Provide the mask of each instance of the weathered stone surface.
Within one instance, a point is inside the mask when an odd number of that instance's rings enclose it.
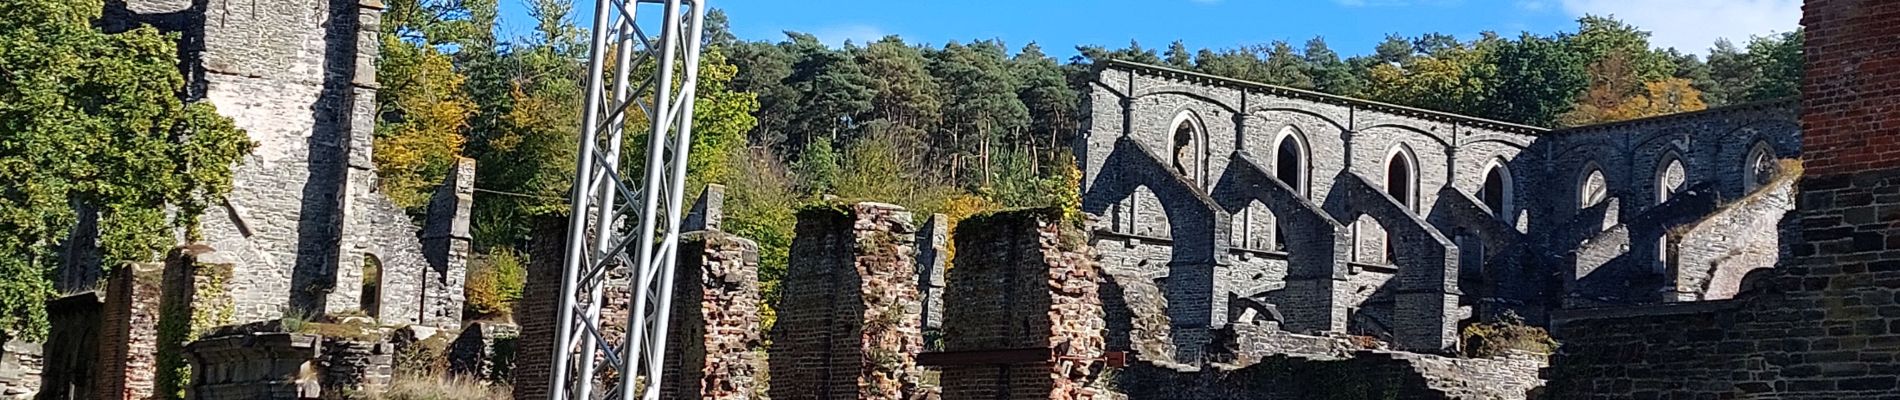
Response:
[[[688,232],[682,240],[669,326],[666,366],[661,395],[666,398],[749,399],[761,394],[764,382],[759,377],[763,361],[757,351],[764,343],[760,328],[760,294],[758,284],[758,245],[752,241],[713,230]]]
[[[949,263],[950,247],[949,218],[942,214],[933,214],[924,223],[919,233],[917,262],[922,322],[923,328],[927,330],[943,330],[944,309],[943,296],[946,285],[946,268]]]
[[[371,148],[375,114],[375,66],[381,3],[344,0],[234,5],[222,0],[195,3],[166,0],[109,1],[101,27],[116,32],[145,23],[179,35],[188,99],[212,103],[258,144],[234,173],[233,191],[199,221],[204,244],[228,256],[238,268],[233,277],[234,318],[241,322],[277,318],[288,308],[306,314],[342,313],[361,310],[391,323],[459,327],[463,272],[458,268],[466,255],[468,198],[473,168],[463,162],[432,206],[429,233],[419,236],[420,227],[378,190]],[[364,284],[364,263],[380,263],[382,281]],[[362,296],[364,286],[380,289],[369,303]],[[87,248],[90,241],[75,237],[73,249]],[[66,273],[70,281],[83,281],[85,277]]]
[[[1105,364],[1102,359],[1106,347],[1102,306],[1098,287],[1099,273],[1079,226],[1069,226],[1057,209],[1033,209],[980,216],[960,222],[956,234],[958,251],[945,296],[946,303],[957,305],[945,311],[945,352],[1033,350],[1050,355],[1048,360],[1015,364],[952,365],[941,368],[942,397],[954,399],[1092,399],[1098,390],[1089,387]]]
[[[0,349],[0,398],[15,399],[23,399],[32,398],[41,387],[41,379],[44,366],[43,348],[40,344],[16,340],[6,342]]]
[[[449,345],[447,352],[449,373],[470,377],[490,383],[505,383],[511,375],[518,356],[519,327],[511,324],[482,321],[469,324]]]
[[[343,398],[375,393],[388,384],[393,374],[393,347],[387,342],[375,341],[367,342],[297,333],[235,333],[210,337],[193,342],[184,349],[194,372],[191,384],[187,390],[187,398],[205,400],[236,399],[314,399]]]
[[[782,288],[782,308],[773,332],[773,355],[769,358],[772,381],[769,394],[774,398],[901,399],[913,392],[920,378],[912,357],[922,349],[915,257],[915,228],[910,211],[894,205],[874,203],[812,207],[801,211]]]
[[[1893,364],[1900,351],[1894,288],[1900,285],[1900,227],[1892,216],[1877,217],[1884,209],[1900,209],[1900,159],[1893,150],[1900,148],[1892,107],[1900,102],[1900,93],[1881,89],[1900,78],[1900,69],[1886,68],[1900,60],[1900,50],[1886,41],[1900,30],[1900,8],[1891,3],[1849,0],[1808,0],[1805,9],[1807,75],[1802,86],[1802,122],[1806,145],[1797,209],[1788,225],[1799,227],[1801,235],[1775,269],[1752,272],[1734,299],[1566,312],[1554,323],[1557,339],[1565,345],[1548,372],[1550,399],[1679,398],[1866,399],[1900,397]]]

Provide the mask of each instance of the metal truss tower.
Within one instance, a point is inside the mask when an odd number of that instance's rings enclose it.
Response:
[[[581,135],[559,302],[550,396],[552,400],[639,399],[659,399],[680,226],[694,111],[694,102],[707,0],[595,0]],[[621,153],[628,126],[644,119],[646,151]],[[603,306],[625,307],[625,321],[603,320]],[[624,168],[621,160],[645,160],[644,168]],[[658,29],[642,28],[642,23],[659,23]],[[621,176],[629,170],[645,176]]]

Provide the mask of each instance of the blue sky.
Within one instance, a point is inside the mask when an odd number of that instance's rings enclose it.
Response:
[[[1513,35],[1524,30],[1542,34],[1574,28],[1574,19],[1585,14],[1614,15],[1654,33],[1654,44],[1703,54],[1716,38],[1727,37],[1741,44],[1748,36],[1790,31],[1798,25],[1801,0],[1088,0],[708,0],[728,13],[734,33],[747,40],[779,40],[785,30],[811,33],[834,45],[850,39],[861,43],[894,33],[912,42],[940,44],[946,41],[999,38],[1014,48],[1035,41],[1059,58],[1074,54],[1074,44],[1098,44],[1115,48],[1137,39],[1146,47],[1163,48],[1177,38],[1192,48],[1223,48],[1285,40],[1298,44],[1314,36],[1324,37],[1334,50],[1347,55],[1366,53],[1389,32],[1412,36],[1429,32],[1449,33],[1467,39],[1487,30]],[[503,0],[504,35],[527,33],[529,23],[519,0]],[[591,9],[591,0],[580,0],[579,10]]]

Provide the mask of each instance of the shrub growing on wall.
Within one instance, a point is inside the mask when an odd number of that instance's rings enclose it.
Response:
[[[172,228],[192,229],[199,214],[231,188],[232,169],[252,145],[244,133],[206,103],[187,103],[180,98],[186,82],[179,70],[175,40],[148,26],[109,35],[92,26],[104,7],[99,0],[0,0],[0,61],[0,183],[0,242],[0,336],[39,339],[46,329],[45,302],[53,293],[47,276],[55,265],[56,245],[67,236],[77,220],[75,205],[85,205],[99,211],[101,256],[105,265],[152,260],[173,243]],[[168,217],[167,206],[176,206],[176,214]]]

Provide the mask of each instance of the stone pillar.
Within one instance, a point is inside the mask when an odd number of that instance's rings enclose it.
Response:
[[[661,398],[748,399],[755,397],[759,360],[756,349],[762,345],[759,314],[760,294],[758,284],[758,246],[753,241],[716,231],[688,232],[680,245],[670,316],[666,365]]]
[[[191,245],[176,249],[169,258],[164,273],[164,288],[161,303],[161,315],[156,339],[158,359],[156,375],[156,390],[160,395],[181,393],[188,382],[187,363],[183,349],[186,343],[197,338],[198,334],[208,331],[215,327],[234,323],[235,302],[227,285],[233,276],[234,265],[232,260],[206,246]]]
[[[943,294],[946,284],[945,272],[950,254],[949,248],[948,217],[942,214],[933,214],[925,222],[920,232],[917,261],[919,281],[919,289],[922,309],[920,313],[924,329],[942,329],[944,312],[943,305]]]
[[[163,263],[128,263],[113,269],[108,276],[100,346],[94,366],[98,371],[94,380],[93,399],[144,399],[153,396],[158,352]]]
[[[538,400],[548,398],[553,368],[553,355],[561,289],[562,266],[564,257],[568,218],[560,215],[548,215],[536,220],[527,250],[529,262],[523,296],[516,306],[515,316],[520,328],[517,362],[512,372],[513,394],[519,400]]]
[[[959,250],[946,293],[946,337],[945,352],[1023,351],[1027,354],[1047,355],[1048,359],[1010,364],[973,364],[945,365],[941,379],[944,399],[1087,399],[1095,394],[1085,387],[1098,368],[1106,346],[1104,313],[1097,285],[1099,273],[1080,227],[1065,226],[1059,209],[1041,209],[1006,212],[976,217],[959,223],[956,238]]]
[[[680,245],[670,315],[664,385],[661,389],[663,398],[742,399],[755,398],[759,360],[757,350],[762,344],[759,313],[760,295],[758,280],[758,245],[752,241],[720,232],[724,186],[708,184],[684,222],[685,234]]]
[[[383,245],[363,242],[396,239],[377,233],[389,224],[390,217],[403,215],[379,190],[372,147],[377,115],[375,98],[378,86],[375,61],[379,53],[380,16],[385,6],[378,0],[330,0],[329,20],[325,24],[329,34],[323,70],[327,75],[322,94],[330,97],[328,104],[331,121],[326,121],[339,143],[343,166],[331,177],[312,175],[311,180],[326,179],[337,184],[344,203],[334,210],[322,210],[336,214],[334,231],[339,232],[336,243],[312,243],[304,245],[327,245],[336,247],[322,250],[333,258],[335,265],[329,268],[313,268],[311,273],[330,272],[325,276],[311,278],[318,284],[327,286],[328,293],[319,293],[322,308],[317,310],[327,313],[362,309],[363,253],[358,248],[379,248]],[[381,254],[385,275],[393,264],[399,267],[404,264],[390,259],[400,257],[394,254]],[[420,323],[408,313],[390,312],[399,322]],[[393,301],[393,305],[406,305],[404,301]]]
[[[428,263],[423,283],[421,324],[446,329],[460,328],[465,297],[464,292],[468,257],[472,244],[472,236],[469,229],[475,176],[475,161],[469,158],[459,158],[453,171],[432,197],[426,222],[421,237],[423,254]]]
[[[915,233],[911,213],[898,206],[876,203],[811,207],[800,212],[782,290],[783,296],[773,339],[770,397],[782,399],[900,399],[914,390],[919,376],[913,357],[922,347],[917,311],[918,296],[914,260]]]

